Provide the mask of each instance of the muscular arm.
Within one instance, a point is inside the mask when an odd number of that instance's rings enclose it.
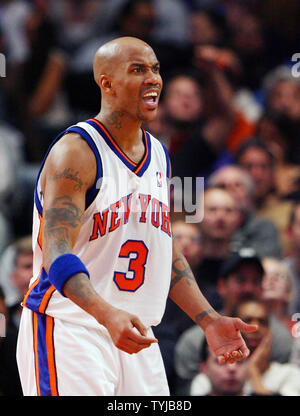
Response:
[[[218,318],[220,316],[212,307],[202,294],[195,279],[192,271],[185,258],[178,248],[173,239],[173,254],[172,267],[171,282],[169,296],[191,319],[203,329],[213,320]]]
[[[72,133],[62,138],[52,149],[46,161],[41,178],[42,191],[44,196],[43,213],[43,233],[42,244],[44,270],[48,273],[52,262],[63,254],[72,253],[81,228],[85,206],[86,191],[91,187],[95,180],[96,174],[96,160],[88,144],[77,135]],[[87,275],[83,273],[78,273],[69,278],[64,285],[63,290],[64,295],[95,318],[101,324],[107,328],[116,346],[129,353],[136,353],[142,349],[150,346],[152,342],[158,342],[155,338],[146,338],[146,329],[137,316],[115,308],[103,299],[94,289]],[[132,330],[135,326],[141,334],[139,334]]]
[[[249,355],[249,351],[241,335],[240,331],[253,332],[258,328],[254,325],[249,325],[245,323],[238,318],[234,318],[222,316],[216,312],[205,298],[201,292],[190,268],[185,258],[178,248],[173,239],[172,269],[169,296],[194,322],[202,328],[205,333],[208,344],[216,356],[221,364],[227,362],[231,363],[245,358]]]
[[[43,264],[47,274],[54,260],[63,254],[72,253],[77,238],[80,231],[85,204],[85,196],[88,189],[94,183],[96,172],[96,161],[87,144],[77,135],[73,133],[67,135],[53,147],[47,159],[41,179],[44,198],[43,215]],[[74,276],[67,281],[64,287],[64,294],[98,320],[97,312],[101,301],[95,292],[86,274],[82,273]]]

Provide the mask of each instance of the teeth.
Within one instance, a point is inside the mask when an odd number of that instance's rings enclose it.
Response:
[[[150,92],[146,94],[142,97],[149,97],[147,96],[153,97],[157,97],[158,94],[155,92]]]

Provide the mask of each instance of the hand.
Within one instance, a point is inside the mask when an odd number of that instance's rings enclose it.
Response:
[[[159,341],[155,338],[146,337],[147,332],[147,328],[143,325],[138,317],[127,312],[113,307],[111,307],[105,314],[103,321],[103,324],[109,332],[112,339],[117,348],[130,354],[136,353],[142,350],[142,349],[150,347],[151,344]]]
[[[257,325],[248,325],[238,318],[233,318],[222,316],[209,323],[205,329],[205,333],[208,345],[217,357],[220,364],[224,364],[225,362],[232,363],[248,357],[249,351],[241,335],[240,331],[253,332],[257,330]]]

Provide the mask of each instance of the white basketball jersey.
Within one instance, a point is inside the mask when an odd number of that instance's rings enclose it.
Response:
[[[170,285],[172,252],[172,242],[170,224],[168,193],[169,162],[167,152],[160,142],[147,132],[143,131],[145,151],[142,161],[138,164],[133,163],[122,151],[103,125],[94,118],[74,125],[60,134],[47,152],[36,182],[33,227],[34,270],[29,289],[22,304],[35,311],[88,326],[94,327],[99,325],[96,320],[67,298],[62,296],[49,281],[42,264],[42,243],[43,197],[40,185],[40,174],[51,147],[67,132],[77,132],[85,139],[94,153],[97,163],[97,179],[93,188],[87,194],[86,205],[81,228],[73,253],[79,257],[88,269],[91,282],[97,293],[113,306],[137,315],[146,326],[158,325],[163,315]]]

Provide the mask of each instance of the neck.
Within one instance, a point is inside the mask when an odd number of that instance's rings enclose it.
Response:
[[[131,148],[135,145],[139,144],[142,138],[142,134],[141,127],[142,122],[138,119],[134,119],[128,116],[128,113],[115,109],[111,109],[104,106],[99,113],[95,118],[101,122],[107,128],[114,138],[124,151]]]

